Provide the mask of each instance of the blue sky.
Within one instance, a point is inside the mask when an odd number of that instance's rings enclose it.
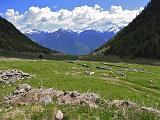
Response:
[[[0,13],[2,13],[6,12],[7,9],[11,9],[11,8],[16,10],[20,13],[24,12],[25,11],[30,7],[32,6],[45,7],[47,6],[52,9],[56,9],[58,10],[62,8],[69,9],[73,9],[74,7],[86,5],[90,6],[94,6],[96,4],[100,5],[103,9],[107,10],[109,9],[111,5],[119,5],[123,7],[125,9],[130,9],[128,10],[137,9],[140,7],[143,7],[147,4],[149,0],[1,0],[0,3]]]

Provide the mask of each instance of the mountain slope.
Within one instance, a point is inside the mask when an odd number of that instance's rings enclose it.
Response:
[[[56,31],[51,33],[44,32],[40,32],[34,33],[26,34],[29,38],[38,43],[41,45],[42,45],[51,49],[55,49],[62,52],[69,54],[78,54],[78,55],[90,53],[92,51],[102,45],[108,40],[114,36],[114,32],[100,32],[92,30],[86,30],[80,33],[74,32],[70,30],[69,30],[60,29]]]
[[[50,50],[41,46],[36,43],[32,41],[23,34],[18,30],[14,27],[14,25],[9,22],[1,17],[0,18],[0,52],[5,52],[5,53],[9,51],[14,52],[19,52],[23,53],[21,52],[37,53],[52,53],[54,52]],[[54,51],[55,53],[58,51]]]
[[[128,26],[123,29],[112,39],[94,52],[96,54],[112,55],[116,55],[122,57],[139,58],[143,57],[144,58],[151,58],[155,59],[160,58],[160,13],[159,15],[160,7],[160,0],[151,0],[147,6],[142,12],[142,13],[133,20]]]
[[[90,51],[89,52],[93,51],[94,50],[105,43],[106,41],[110,39],[114,36],[114,32],[100,32],[92,30],[86,30],[82,32],[78,35],[80,41],[79,42],[83,43],[83,44],[88,46]]]

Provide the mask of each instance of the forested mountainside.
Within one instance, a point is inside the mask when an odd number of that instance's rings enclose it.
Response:
[[[6,53],[6,55],[8,51],[17,52],[22,52],[20,53],[24,52],[39,53],[46,53],[44,54],[53,53],[58,53],[57,51],[53,51],[47,48],[43,47],[36,43],[31,40],[23,34],[18,30],[16,28],[13,24],[4,19],[5,18],[0,17],[0,52]]]
[[[159,59],[160,57],[160,0],[151,0],[145,8],[141,13],[141,14],[136,17],[130,24],[119,32],[114,38],[110,40],[101,47],[94,51],[93,53],[97,54],[110,55],[114,55],[122,57],[137,58],[144,58]]]

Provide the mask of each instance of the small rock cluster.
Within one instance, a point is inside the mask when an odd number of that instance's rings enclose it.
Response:
[[[17,90],[14,90],[11,94],[11,95],[3,97],[5,98],[3,99],[9,103],[13,101],[17,101],[15,100],[22,95],[23,95],[27,94],[31,89],[32,91],[32,87],[30,85],[26,84],[20,84],[22,85],[18,85],[16,89]]]
[[[99,107],[95,104],[97,104],[98,100],[100,100],[100,97],[97,95],[93,93],[84,93],[82,94],[76,91],[65,91],[64,94],[58,97],[58,103],[61,104],[77,104],[81,105],[85,104],[90,106],[91,107],[96,107],[94,108]]]
[[[136,108],[140,107],[138,105],[130,101],[122,100],[114,100],[108,103],[109,106],[124,107]]]
[[[23,94],[21,93],[26,93],[32,89],[32,87],[30,85],[26,84],[20,84],[22,85],[18,85],[17,88],[13,93],[14,95]]]
[[[106,102],[108,106],[113,107],[111,106],[115,106],[119,108],[131,108],[138,111],[143,111],[152,113],[159,114],[160,116],[160,111],[151,107],[142,107],[138,105],[137,104],[130,101],[124,100],[112,100],[114,101],[110,101]]]
[[[140,68],[123,68],[119,70],[121,71],[125,71],[132,72],[139,73],[152,74],[152,72],[146,71],[144,69]]]
[[[17,80],[21,80],[26,78],[30,78],[32,76],[30,74],[22,72],[23,71],[15,70],[2,70],[4,71],[0,71],[0,82],[7,84],[16,82]]]
[[[33,88],[29,85],[27,84],[23,84],[16,87],[18,88],[10,95],[6,97],[5,98],[5,102],[9,103],[10,104],[33,104],[37,103],[46,104],[51,103],[53,98],[56,98],[57,103],[60,104],[70,104],[89,105],[91,107],[97,107],[96,103],[97,103],[100,98],[99,96],[93,93],[84,93],[82,94],[76,91],[58,91],[54,89],[51,88],[47,89],[42,89],[44,88],[38,89],[31,89]]]
[[[115,64],[103,63],[103,65],[106,65],[111,67],[124,68],[128,68],[130,67],[124,66],[123,66]]]
[[[79,63],[78,64],[79,60],[75,60],[77,61],[68,61],[68,63],[76,63],[76,64],[81,66],[84,67],[88,68],[91,67],[85,64]]]
[[[91,107],[96,108],[100,105],[98,103],[103,101],[106,104],[103,104],[103,105],[111,107],[116,106],[114,107],[123,108],[131,108],[140,111],[152,112],[158,114],[160,114],[160,111],[153,108],[146,107],[142,107],[130,101],[122,100],[116,100],[108,101],[103,99],[97,95],[93,93],[80,93],[76,91],[58,91],[52,88],[46,89],[42,88],[38,89],[33,89],[30,85],[26,84],[20,84],[22,85],[18,85],[16,90],[10,95],[4,98],[4,102],[9,104],[12,105],[17,105],[21,104],[21,105],[40,104],[47,104],[52,103],[54,97],[55,99],[58,104],[62,104],[81,105],[88,105]],[[56,115],[56,119],[59,120],[63,119],[63,113],[60,111],[58,111]]]
[[[88,68],[91,67],[85,64],[82,64],[78,63],[78,65],[82,65],[80,66]]]
[[[104,70],[109,70],[113,69],[109,67],[98,66],[95,68],[99,69]]]
[[[125,74],[123,72],[117,71],[117,74],[120,76],[125,76]]]

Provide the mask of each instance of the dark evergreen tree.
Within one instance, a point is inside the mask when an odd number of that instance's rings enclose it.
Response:
[[[41,53],[39,56],[39,59],[42,59],[43,57],[43,55]]]

